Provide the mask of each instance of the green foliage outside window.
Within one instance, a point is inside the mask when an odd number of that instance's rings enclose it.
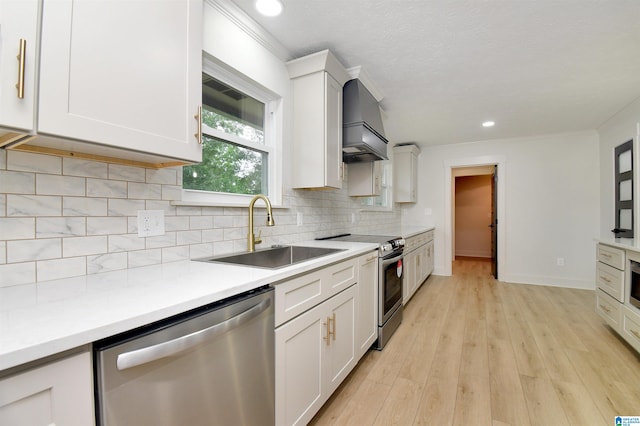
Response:
[[[203,160],[200,164],[183,167],[183,188],[197,190],[254,195],[261,193],[267,193],[266,182],[262,181],[267,163],[267,155],[262,152],[245,147],[220,139],[205,135],[203,137]],[[255,143],[264,143],[264,132],[234,118],[203,108],[203,123],[210,127]]]

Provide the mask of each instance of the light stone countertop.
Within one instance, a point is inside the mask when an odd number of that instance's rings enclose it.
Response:
[[[596,242],[623,249],[638,252],[640,253],[640,247],[639,242],[633,239],[627,238],[596,238],[595,240]]]
[[[402,226],[400,234],[404,239],[432,230],[436,228],[433,226],[428,227],[426,226]]]
[[[209,263],[196,261],[182,261],[65,279],[0,288],[0,371],[84,345],[141,326],[268,284],[273,284],[297,275],[375,250],[377,244],[327,241],[305,241],[294,245],[339,248],[347,250],[278,269],[268,269]]]

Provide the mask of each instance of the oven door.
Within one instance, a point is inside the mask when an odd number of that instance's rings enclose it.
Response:
[[[403,256],[401,252],[400,254],[393,254],[386,258],[381,259],[379,273],[379,316],[379,326],[383,326],[402,303],[403,271]]]

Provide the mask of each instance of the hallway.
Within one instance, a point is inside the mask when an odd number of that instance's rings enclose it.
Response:
[[[609,331],[594,311],[594,291],[541,286],[511,284],[495,281],[490,275],[490,262],[471,258],[461,258],[454,261],[452,277],[431,276],[406,306],[403,324],[382,352],[369,351],[351,374],[310,423],[314,425],[447,425],[512,426],[565,424],[586,425],[611,425],[615,415],[640,415],[640,356]]]

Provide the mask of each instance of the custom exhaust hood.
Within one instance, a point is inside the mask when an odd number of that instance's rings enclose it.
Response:
[[[343,90],[343,161],[347,163],[364,162],[369,162],[388,159],[387,154],[387,145],[388,141],[385,137],[378,101],[374,97],[359,79],[352,79],[345,84]]]

